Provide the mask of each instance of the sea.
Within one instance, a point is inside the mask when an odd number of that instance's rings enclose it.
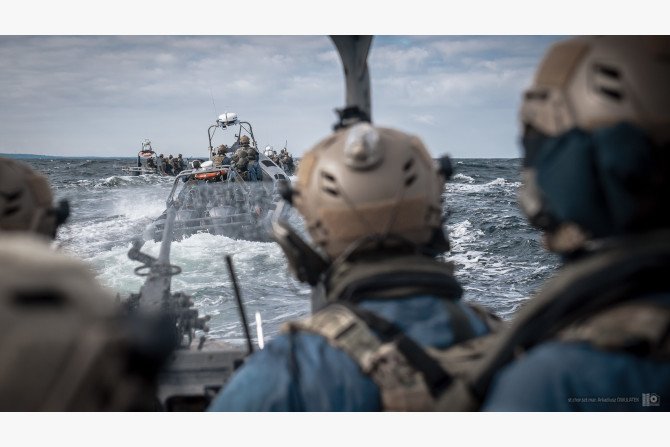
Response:
[[[484,305],[504,319],[510,319],[540,285],[557,270],[559,259],[542,248],[540,233],[530,226],[517,205],[517,191],[520,185],[520,159],[455,159],[454,174],[444,189],[445,226],[452,248],[442,256],[454,264],[456,277],[464,288],[464,300]],[[139,291],[144,279],[133,272],[139,263],[127,258],[132,239],[142,235],[145,228],[165,210],[167,198],[173,186],[174,177],[124,175],[121,167],[133,165],[133,159],[81,159],[55,158],[23,160],[49,178],[57,200],[67,199],[71,207],[70,217],[59,230],[55,244],[62,250],[87,262],[100,281],[122,299]],[[265,343],[279,332],[282,323],[307,315],[310,311],[310,288],[290,276],[284,255],[277,243],[240,240],[200,232],[171,244],[171,263],[181,267],[182,273],[172,278],[172,292],[180,291],[191,295],[200,314],[211,316],[209,336],[236,344],[244,343],[244,333],[225,257],[231,255],[238,280],[245,311],[255,343],[260,333]],[[144,243],[142,250],[153,257],[158,255],[161,243],[151,240]],[[299,225],[300,215],[291,217]],[[257,328],[257,313],[262,324]]]

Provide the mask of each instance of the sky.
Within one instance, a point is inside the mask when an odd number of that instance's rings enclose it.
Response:
[[[339,58],[327,34],[375,34],[369,56],[373,123],[419,135],[434,156],[514,158],[520,156],[517,115],[522,92],[531,82],[535,68],[550,45],[568,35],[588,33],[619,33],[619,22],[608,20],[614,10],[624,17],[635,17],[631,11],[616,9],[591,11],[581,1],[565,0],[561,9],[539,14],[523,3],[470,1],[467,7],[449,4],[448,10],[426,9],[426,0],[415,0],[411,3],[388,0],[382,10],[361,0],[330,2],[264,2],[246,0],[243,8],[231,10],[219,2],[197,1],[170,9],[166,3],[119,0],[112,6],[96,12],[92,2],[69,0],[12,4],[0,19],[0,87],[0,153],[25,153],[78,156],[134,156],[144,139],[150,139],[158,152],[205,157],[208,145],[207,130],[219,113],[232,112],[252,124],[259,146],[287,147],[297,157],[329,134],[336,119],[334,109],[345,105],[344,78]],[[645,12],[645,33],[668,28],[658,16]],[[598,13],[598,22],[588,18]]]
[[[344,105],[344,78],[338,54],[328,36],[64,36],[0,36],[0,152],[82,156],[135,156],[143,139],[150,138],[156,150],[166,153],[205,156],[208,144],[207,129],[222,112],[233,112],[252,124],[259,146],[287,147],[298,156],[328,134],[337,117],[333,110]],[[548,46],[561,37],[543,36],[376,36],[369,54],[373,122],[377,125],[396,128],[420,136],[433,155],[449,154],[455,157],[517,157],[517,111],[522,90],[530,84],[535,67]]]

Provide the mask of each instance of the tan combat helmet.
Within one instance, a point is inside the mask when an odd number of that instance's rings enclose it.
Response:
[[[119,325],[115,323],[116,304],[110,292],[100,286],[82,262],[50,249],[47,243],[28,234],[0,234],[0,411],[86,411],[109,410],[119,411],[138,409],[137,402],[142,398],[148,400],[147,394],[149,389],[139,375],[131,374],[132,367],[127,342]]]
[[[526,91],[521,110],[521,122],[548,136],[557,136],[575,127],[588,131],[622,122],[629,122],[644,130],[659,144],[667,142],[670,136],[670,36],[602,36],[576,38],[555,44],[546,55],[537,72],[532,86]]]
[[[26,164],[12,159],[0,158],[0,231],[27,231],[42,234],[54,239],[58,225],[67,217],[60,216],[58,211],[53,208],[53,196],[49,183],[45,177],[37,173]]]
[[[419,246],[429,243],[437,230],[442,231],[441,197],[445,180],[419,138],[392,129],[375,127],[367,123],[360,123],[351,127],[340,130],[320,142],[303,156],[299,168],[293,198],[295,206],[305,218],[306,226],[313,240],[332,260],[364,239],[383,240],[391,236],[400,237]]]
[[[670,36],[599,36],[574,38],[556,44],[550,48],[537,70],[532,86],[525,93],[520,113],[520,121],[524,128],[524,136],[539,141],[546,137],[556,137],[576,128],[588,133],[622,123],[628,123],[640,129],[659,147],[670,143]],[[557,218],[547,207],[547,192],[542,190],[535,166],[526,166],[522,171],[523,185],[519,190],[519,204],[532,223],[545,231],[545,244],[549,250],[561,253],[569,253],[581,249],[588,240],[593,239],[593,230],[582,223],[577,223],[573,215]],[[526,157],[534,150],[526,149]],[[646,212],[652,212],[649,206]]]

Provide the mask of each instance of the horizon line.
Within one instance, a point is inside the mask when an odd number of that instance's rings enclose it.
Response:
[[[108,156],[86,155],[66,155],[44,154],[22,153],[0,153],[0,157],[13,158],[63,158],[78,159],[83,158],[106,159],[113,159],[124,158],[135,159],[137,155],[129,156]],[[501,156],[494,157],[490,156],[488,157],[449,157],[453,159],[503,159],[507,160],[514,159],[520,159],[524,157],[499,157]],[[185,158],[205,158],[201,156],[187,156],[181,155]],[[295,158],[299,159],[302,157],[297,157]],[[432,157],[436,159],[440,157]]]

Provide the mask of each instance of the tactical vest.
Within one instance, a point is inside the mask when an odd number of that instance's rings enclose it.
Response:
[[[236,154],[238,158],[236,164],[238,171],[242,171],[246,170],[248,162],[248,153],[243,147],[236,152]]]
[[[640,298],[670,291],[666,278],[670,277],[670,230],[649,235],[632,237],[561,269],[519,313],[510,327],[496,331],[501,325],[487,313],[476,308],[493,329],[490,335],[467,340],[442,351],[409,344],[391,328],[377,321],[381,337],[370,329],[368,321],[376,317],[345,302],[332,304],[308,319],[287,325],[288,331],[305,330],[322,335],[334,346],[349,354],[379,386],[384,410],[413,411],[472,411],[480,409],[494,375],[524,352],[545,341],[585,342],[600,350],[628,353],[661,361],[670,361],[670,306],[669,302]],[[349,290],[350,286],[345,281],[340,287],[340,293]],[[334,299],[332,291],[328,299]]]
[[[620,241],[613,247],[602,249],[588,257],[562,268],[558,275],[547,283],[541,290],[519,313],[510,327],[499,334],[477,361],[446,390],[442,398],[445,410],[468,411],[480,409],[490,384],[496,373],[525,352],[545,341],[585,342],[600,350],[614,352],[623,352],[660,361],[670,361],[670,302],[667,298],[670,292],[667,280],[670,275],[670,231],[662,231],[649,235],[632,237]],[[665,300],[653,299],[653,294],[665,294]]]
[[[423,256],[402,256],[375,262],[345,264],[332,273],[326,285],[326,301],[331,303],[307,319],[289,323],[282,328],[284,332],[308,331],[323,336],[333,346],[347,353],[359,366],[362,372],[372,378],[380,390],[382,408],[386,411],[425,411],[440,410],[440,395],[452,384],[452,377],[467,369],[472,362],[478,359],[484,350],[482,346],[490,343],[490,336],[476,338],[466,313],[457,305],[463,291],[453,277],[451,265],[438,262]],[[463,343],[445,350],[421,347],[393,324],[373,313],[354,305],[359,299],[400,298],[428,294],[441,297],[450,314],[455,340]],[[501,326],[501,320],[479,307],[472,306],[493,332]]]

